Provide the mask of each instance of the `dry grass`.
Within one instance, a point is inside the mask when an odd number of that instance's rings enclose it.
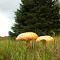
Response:
[[[54,37],[56,42],[54,46],[54,43],[47,43],[46,47],[43,46],[41,42],[39,42],[37,47],[33,49],[31,48],[26,49],[26,45],[24,44],[27,42],[21,41],[16,41],[12,39],[12,40],[8,38],[0,38],[0,60],[60,60],[60,36],[55,36],[57,37]]]

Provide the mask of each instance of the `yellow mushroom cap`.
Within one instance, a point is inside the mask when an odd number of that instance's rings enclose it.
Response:
[[[37,42],[45,40],[47,42],[54,41],[54,38],[50,36],[41,36],[37,38],[36,41]]]
[[[16,40],[35,40],[39,37],[38,36],[36,33],[32,32],[27,32],[19,34],[16,38]]]

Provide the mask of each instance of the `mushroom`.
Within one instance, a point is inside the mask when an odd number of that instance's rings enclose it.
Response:
[[[46,43],[50,42],[48,43],[53,42],[55,41],[53,37],[49,36],[41,36],[37,38],[36,41],[37,42],[41,41],[43,43],[44,49],[44,60],[46,60],[46,50],[47,46],[46,48]]]
[[[47,42],[54,42],[54,38],[50,36],[41,36],[37,38],[36,41],[37,42],[42,41],[43,45],[46,45]]]
[[[27,32],[19,34],[16,38],[16,40],[25,40],[26,41],[35,40],[39,37],[38,36],[36,33],[32,32]]]
[[[38,35],[36,33],[32,32],[27,32],[19,34],[16,38],[16,40],[19,40],[26,41],[27,45],[29,44],[30,46],[29,42],[30,44],[30,41],[35,41],[38,37]]]

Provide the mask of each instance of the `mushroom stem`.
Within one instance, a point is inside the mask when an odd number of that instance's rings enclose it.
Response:
[[[42,44],[46,47],[46,40],[42,40]]]
[[[30,41],[26,41],[26,47],[25,56],[25,60],[27,60],[27,54],[30,47]]]
[[[29,48],[31,46],[30,41],[26,41],[26,47]]]

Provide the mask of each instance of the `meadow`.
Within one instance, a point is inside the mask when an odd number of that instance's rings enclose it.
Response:
[[[54,37],[55,41],[55,45],[54,43],[47,43],[45,48],[44,46],[43,46],[41,42],[39,42],[37,47],[32,49],[33,48],[26,48],[26,42],[24,41],[16,41],[16,40],[4,37],[5,38],[0,38],[0,60],[60,60],[60,36],[56,36]]]

